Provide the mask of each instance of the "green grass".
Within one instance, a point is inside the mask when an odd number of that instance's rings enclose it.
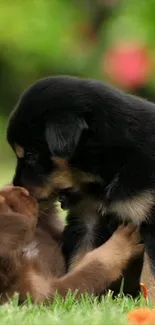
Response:
[[[15,156],[8,144],[6,140],[6,131],[7,119],[2,116],[0,116],[0,187],[1,187],[11,181],[14,172],[15,164]]]
[[[50,307],[39,306],[35,306],[30,303],[27,306],[26,304],[21,307],[18,306],[16,297],[9,303],[0,308],[0,324],[23,325],[28,325],[32,324],[43,325],[91,325],[128,325],[127,316],[127,312],[136,308],[141,307],[146,307],[149,305],[151,309],[153,306],[152,302],[148,303],[142,296],[140,299],[134,300],[130,298],[124,297],[119,297],[113,301],[110,293],[106,297],[104,297],[100,303],[95,299],[91,299],[87,296],[82,298],[80,301],[75,303],[72,296],[69,296],[63,303],[58,296]]]
[[[12,179],[14,171],[15,166],[13,161],[11,161],[5,164],[6,163],[0,163],[0,187],[2,187],[4,185],[8,184]]]

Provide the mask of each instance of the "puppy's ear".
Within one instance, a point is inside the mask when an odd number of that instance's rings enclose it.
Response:
[[[84,130],[88,129],[88,127],[86,123],[83,119],[77,118],[74,120],[68,118],[55,123],[51,122],[47,123],[46,128],[45,135],[48,146],[53,157],[54,156],[58,156],[64,158],[68,158],[72,156],[78,144],[81,135]]]

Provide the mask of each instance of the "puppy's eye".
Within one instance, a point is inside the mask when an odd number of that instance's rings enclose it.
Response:
[[[30,165],[34,165],[37,159],[37,155],[30,152],[27,152],[25,155],[25,161]]]
[[[28,158],[33,156],[33,153],[30,152],[26,152],[25,154],[25,158]]]

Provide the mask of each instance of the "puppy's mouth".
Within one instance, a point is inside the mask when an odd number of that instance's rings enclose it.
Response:
[[[39,197],[41,198],[36,198],[39,204],[40,203],[45,202],[49,202],[50,200],[49,196],[48,198]]]
[[[69,209],[72,206],[76,204],[81,199],[82,195],[81,191],[78,190],[72,187],[70,187],[68,188],[62,189],[55,192],[55,194],[52,193],[46,196],[42,195],[35,195],[35,197],[37,200],[39,204],[45,204],[49,205],[51,202],[52,201],[57,201],[59,202],[62,209],[65,210]]]
[[[53,193],[48,195],[49,196],[36,196],[36,198],[39,204],[40,203],[50,203],[54,198],[54,200],[59,202],[61,206],[62,209],[66,209],[68,206],[68,200],[72,192],[72,189],[70,188],[66,188],[68,189],[62,190],[57,191],[57,194],[56,192],[54,196]]]
[[[58,199],[59,202],[61,207],[63,210],[67,210],[68,206],[68,197],[66,195],[62,194],[61,194]]]

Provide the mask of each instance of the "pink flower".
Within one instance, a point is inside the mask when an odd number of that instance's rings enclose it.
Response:
[[[115,83],[126,88],[135,88],[144,85],[148,81],[152,68],[152,64],[150,54],[147,48],[138,44],[134,44],[130,43],[131,44],[125,44],[119,45],[113,48],[109,49],[102,59],[102,66],[104,71],[111,80]]]

